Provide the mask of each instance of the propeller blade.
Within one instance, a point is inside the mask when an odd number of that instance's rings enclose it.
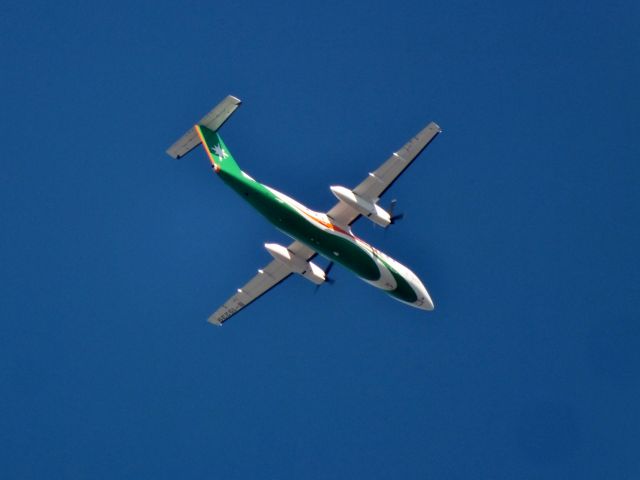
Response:
[[[391,215],[393,214],[393,210],[394,210],[397,204],[397,199],[392,199],[390,203],[390,206],[389,211]]]
[[[328,275],[330,271],[333,267],[335,262],[331,261],[330,262],[327,266],[324,271],[325,275],[325,277],[328,276]]]
[[[391,224],[393,224],[400,220],[404,218],[404,213],[400,213],[400,214],[395,215],[391,217]]]
[[[329,277],[328,275],[330,271],[333,267],[334,263],[335,262],[331,261],[324,270],[325,278],[325,283],[331,284],[336,283],[334,279]],[[318,284],[320,285],[316,285],[316,287],[314,291],[314,295],[316,293],[322,284]]]
[[[397,204],[397,199],[392,199],[390,205],[389,211],[390,217],[390,223],[393,224],[405,217],[404,216],[404,213],[402,213],[394,215],[394,211]]]

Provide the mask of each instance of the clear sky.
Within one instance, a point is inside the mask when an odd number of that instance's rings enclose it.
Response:
[[[640,91],[640,7],[637,1],[355,2],[157,2],[3,2],[0,8],[0,76],[2,167],[0,171],[0,477],[7,479],[54,478],[197,478],[248,479],[407,478],[635,479],[640,477],[640,269],[637,250],[640,240]],[[245,102],[221,133],[244,171],[315,209],[327,210],[334,202],[329,185],[353,186],[431,120],[445,130],[384,198],[397,198],[406,219],[386,232],[360,219],[353,231],[417,272],[437,303],[433,313],[411,309],[362,282],[339,265],[332,272],[337,282],[318,291],[302,278],[292,278],[218,329],[206,323],[206,317],[271,259],[262,244],[288,241],[213,175],[201,150],[178,162],[163,153],[172,142],[228,93]]]

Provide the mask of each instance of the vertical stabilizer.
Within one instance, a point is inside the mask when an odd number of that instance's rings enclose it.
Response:
[[[226,173],[233,175],[239,175],[241,171],[219,134],[202,125],[196,125],[194,128],[208,156],[213,167],[216,172],[224,171]]]

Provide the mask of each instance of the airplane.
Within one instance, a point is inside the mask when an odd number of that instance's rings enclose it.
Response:
[[[202,144],[216,174],[278,229],[295,240],[287,247],[268,242],[264,246],[273,259],[208,318],[209,323],[220,326],[231,317],[295,273],[318,285],[332,280],[327,275],[334,262],[341,264],[366,282],[384,291],[400,302],[425,310],[434,310],[434,304],[425,286],[411,270],[354,235],[350,227],[361,215],[385,229],[399,218],[377,204],[381,196],[442,130],[434,121],[429,124],[353,189],[332,185],[330,189],[339,201],[326,213],[314,211],[286,195],[257,181],[240,169],[218,132],[220,128],[241,104],[239,98],[229,95],[206,115],[167,150],[168,155],[178,160]],[[324,270],[311,260],[319,254],[331,261]]]

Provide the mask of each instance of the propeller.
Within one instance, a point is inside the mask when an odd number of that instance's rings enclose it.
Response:
[[[394,210],[397,204],[397,199],[392,199],[390,205],[389,211],[390,217],[390,224],[394,224],[398,221],[404,218],[404,213],[394,214]]]
[[[333,267],[335,262],[331,261],[330,262],[327,266],[324,271],[325,275],[325,281],[329,283],[329,284],[333,284],[335,281],[334,279],[329,277],[328,275],[330,271]]]
[[[335,281],[334,279],[329,277],[328,275],[330,271],[333,267],[334,263],[335,262],[331,261],[330,262],[324,270],[325,278],[325,282],[322,284],[317,284],[313,294],[317,293],[317,292],[321,285],[325,283],[332,284],[336,282]]]

